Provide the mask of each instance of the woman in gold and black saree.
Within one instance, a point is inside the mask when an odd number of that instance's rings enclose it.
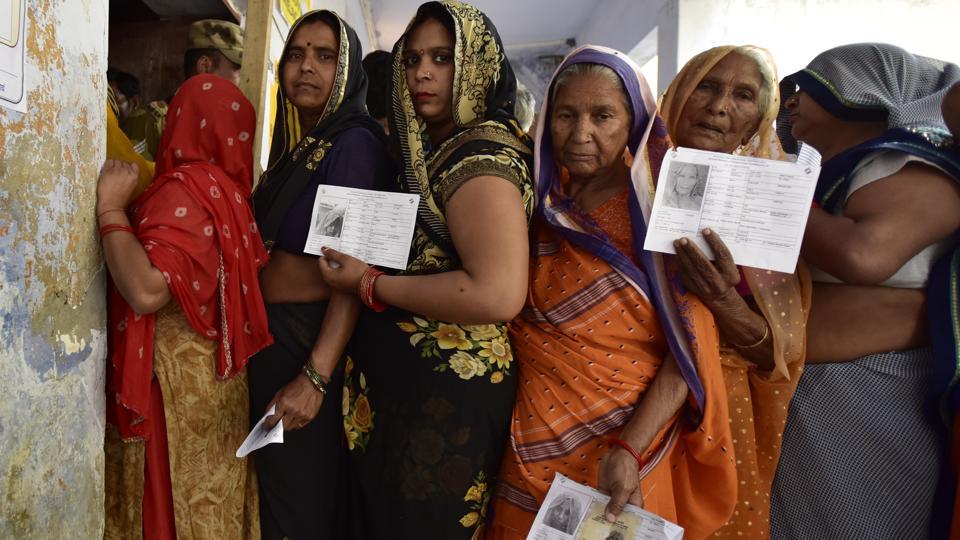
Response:
[[[328,250],[320,263],[326,282],[342,291],[359,292],[366,305],[383,311],[364,310],[349,347],[343,406],[352,471],[359,490],[358,536],[372,538],[479,538],[494,479],[507,438],[517,378],[505,324],[521,310],[526,290],[528,255],[527,224],[533,203],[530,142],[513,119],[516,82],[496,31],[488,19],[474,7],[454,1],[425,3],[395,48],[390,132],[402,160],[401,189],[422,196],[409,266],[397,275],[384,275],[356,259]]]

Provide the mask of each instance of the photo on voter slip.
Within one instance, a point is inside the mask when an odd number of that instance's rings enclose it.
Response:
[[[321,203],[316,205],[316,209],[314,219],[314,234],[330,238],[340,238],[343,226],[346,207],[342,205],[336,205]]]
[[[674,161],[669,164],[669,169],[664,183],[658,186],[658,190],[663,188],[663,205],[670,208],[687,211],[700,212],[703,202],[704,193],[710,169],[708,165],[678,161]]]
[[[557,472],[527,536],[527,540],[680,540],[683,535],[683,528],[635,505],[627,504],[615,521],[609,523],[605,516],[605,509],[610,497],[589,486],[578,483]]]
[[[808,162],[788,162],[681,148],[666,152],[657,182],[655,196],[644,242],[644,250],[675,254],[674,241],[687,237],[711,260],[715,255],[701,234],[708,227],[722,240],[737,264],[762,269],[791,273],[795,270],[820,168]]]

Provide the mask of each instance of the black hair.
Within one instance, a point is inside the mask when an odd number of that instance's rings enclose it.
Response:
[[[139,81],[136,77],[129,73],[110,67],[107,71],[107,81],[115,84],[120,93],[129,100],[141,94],[141,89]]]
[[[214,68],[218,68],[222,59],[228,61],[216,48],[197,48],[187,50],[184,54],[184,76],[188,79],[197,74],[196,65],[200,58],[204,56],[210,58]]]
[[[321,10],[310,14],[303,18],[297,26],[298,29],[307,24],[322,23],[328,26],[332,31],[339,47],[340,35],[340,20],[331,12],[325,10]],[[284,64],[285,58],[280,58],[280,65]],[[289,34],[288,41],[293,38],[294,33]],[[284,56],[286,55],[286,51],[284,51]]]
[[[429,19],[433,19],[439,22],[447,29],[451,36],[456,36],[454,19],[444,6],[438,2],[429,2],[421,6],[409,28],[408,35],[421,24]]]
[[[387,114],[387,109],[389,86],[392,68],[392,55],[388,52],[379,50],[370,52],[362,61],[363,68],[367,76],[368,84],[366,103],[370,115],[376,119],[386,118]]]

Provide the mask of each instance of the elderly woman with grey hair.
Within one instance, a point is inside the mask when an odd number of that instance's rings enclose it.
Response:
[[[686,238],[676,240],[677,260],[685,286],[709,307],[717,323],[721,339],[720,355],[735,449],[739,487],[735,513],[717,536],[722,537],[763,537],[769,533],[769,496],[779,454],[779,443],[786,422],[787,410],[805,361],[806,325],[810,302],[810,282],[802,262],[794,275],[738,266],[717,233],[707,228],[702,234],[716,256],[712,261]],[[661,99],[660,110],[674,143],[688,148],[771,159],[785,159],[773,126],[780,106],[776,70],[770,52],[754,46],[719,46],[698,54],[683,67]],[[690,179],[660,187],[671,199],[671,191],[695,183]]]
[[[551,83],[537,142],[537,216],[530,268],[530,286],[524,311],[510,323],[510,337],[520,372],[511,428],[511,439],[500,472],[489,539],[525,539],[556,472],[611,494],[604,515],[613,522],[628,501],[684,526],[688,538],[703,538],[722,526],[733,511],[737,490],[730,429],[713,318],[700,301],[680,290],[663,256],[642,249],[653,184],[669,143],[653,97],[637,66],[621,53],[603,47],[585,46],[566,58]]]

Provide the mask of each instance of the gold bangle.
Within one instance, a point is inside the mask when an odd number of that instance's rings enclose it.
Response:
[[[326,396],[328,392],[329,379],[323,380],[326,378],[315,370],[308,361],[303,367],[303,371],[314,386],[320,393]]]
[[[752,344],[748,345],[739,345],[735,343],[733,344],[735,348],[742,349],[749,349],[757,347],[761,345],[768,338],[769,334],[769,325],[764,320],[764,333],[762,337],[756,342]]]

